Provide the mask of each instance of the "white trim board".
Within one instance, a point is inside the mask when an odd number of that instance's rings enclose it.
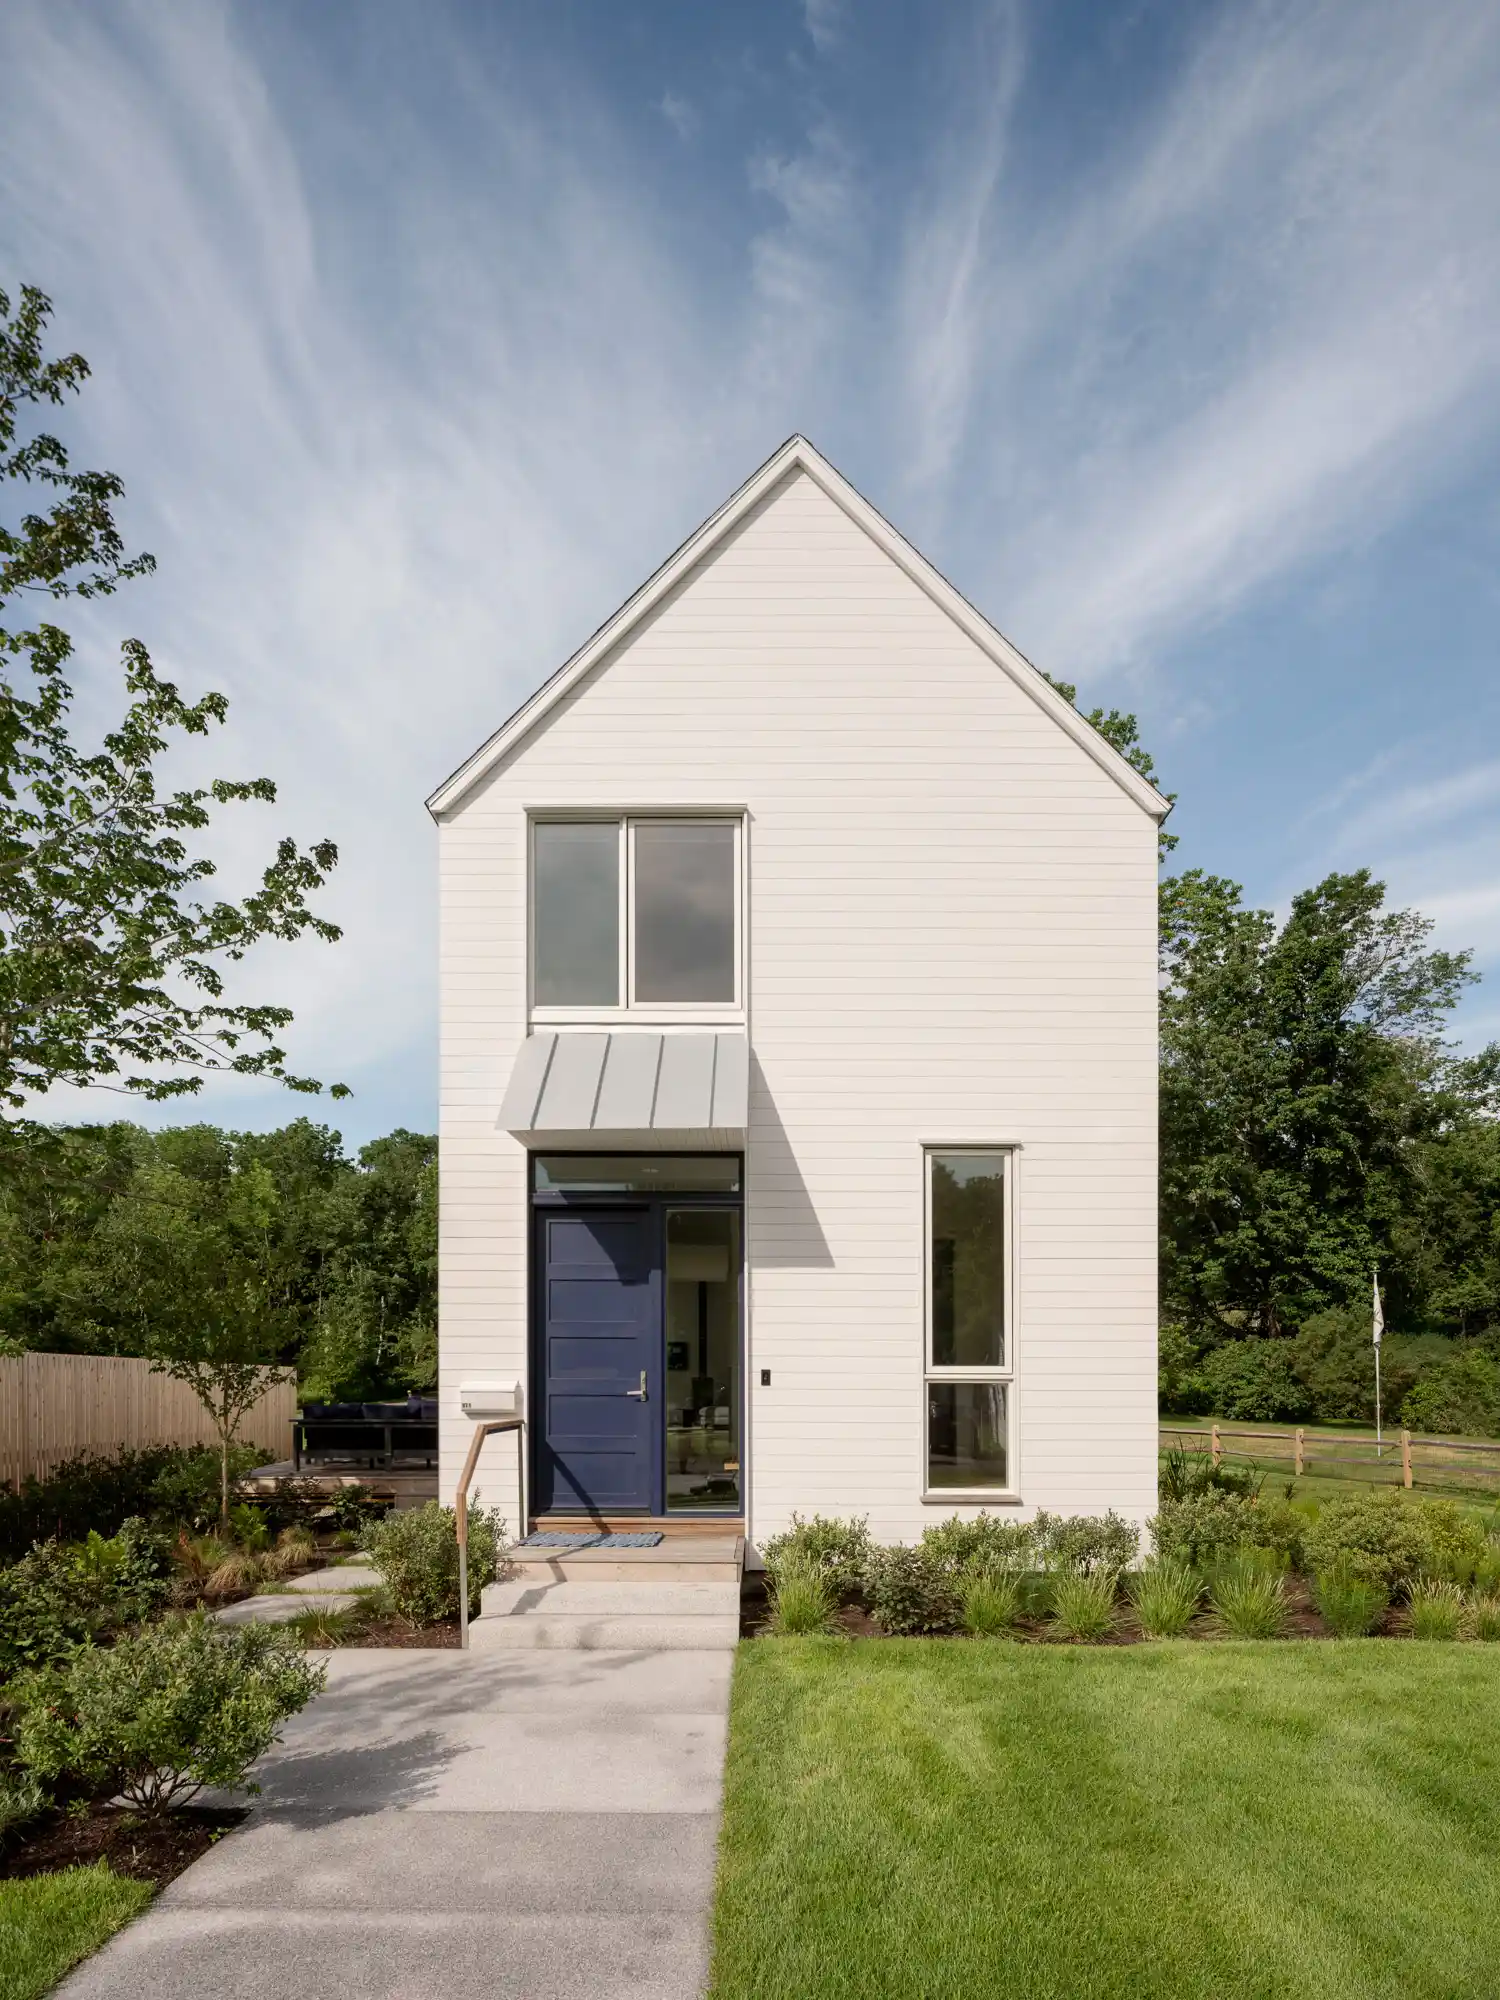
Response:
[[[1010,677],[1151,817],[1159,821],[1172,809],[1170,803],[1128,763],[1005,637],[992,625],[801,435],[793,435],[743,484],[593,636],[425,801],[435,819],[452,810],[614,647],[620,643],[783,477],[796,468],[808,476]]]

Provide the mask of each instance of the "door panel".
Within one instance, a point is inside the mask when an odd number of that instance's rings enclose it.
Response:
[[[538,1509],[651,1510],[654,1496],[660,1318],[653,1213],[646,1210],[542,1214],[537,1217],[542,1352],[545,1396],[537,1465]],[[649,1401],[628,1393],[640,1389],[644,1377]]]

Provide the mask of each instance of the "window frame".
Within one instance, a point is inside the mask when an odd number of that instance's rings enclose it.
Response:
[[[1015,1503],[1019,1498],[1020,1486],[1018,1449],[1019,1340],[1016,1247],[1017,1176],[1019,1147],[1015,1141],[923,1142],[921,1149],[922,1199],[922,1247],[921,1496],[924,1503],[945,1505]],[[933,1169],[936,1159],[957,1157],[999,1157],[1003,1163],[1003,1216],[1002,1220],[1004,1364],[985,1367],[963,1364],[938,1365],[933,1358]],[[1001,1385],[1006,1388],[1006,1482],[1003,1486],[935,1487],[930,1484],[930,1386],[935,1383]]]
[[[528,809],[525,877],[528,1011],[532,1024],[549,1025],[629,1023],[639,1025],[697,1022],[719,1025],[743,1025],[745,1017],[746,812],[741,808],[618,808],[552,807]],[[731,1001],[638,1001],[635,996],[635,829],[643,823],[731,827],[734,836],[733,913],[734,996]],[[614,1003],[544,1004],[536,1001],[535,827],[547,823],[614,823],[618,833],[618,956],[616,998]]]

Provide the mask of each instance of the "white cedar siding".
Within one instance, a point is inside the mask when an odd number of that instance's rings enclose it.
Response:
[[[493,1124],[525,1018],[525,809],[529,806],[746,805],[749,816],[749,1014],[753,1069],[746,1211],[752,1342],[748,1372],[751,1533],[761,1541],[792,1512],[867,1513],[878,1537],[910,1539],[946,1509],[922,1506],[922,1141],[1018,1142],[1019,1482],[1024,1512],[1120,1510],[1142,1522],[1155,1506],[1156,828],[1143,810],[806,475],[795,471],[453,811],[443,827],[443,1392],[450,1417],[461,1377],[524,1369],[526,1268],[523,1152]],[[444,1489],[451,1487],[464,1440],[444,1426]]]

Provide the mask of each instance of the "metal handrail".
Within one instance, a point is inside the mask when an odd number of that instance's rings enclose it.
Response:
[[[518,1415],[499,1419],[479,1421],[476,1425],[455,1495],[455,1525],[459,1557],[460,1649],[469,1647],[468,1572],[467,1546],[468,1542],[467,1508],[469,1488],[485,1437],[512,1430],[518,1433],[518,1466],[522,1536],[527,1530],[526,1457],[524,1442],[525,1417]]]

